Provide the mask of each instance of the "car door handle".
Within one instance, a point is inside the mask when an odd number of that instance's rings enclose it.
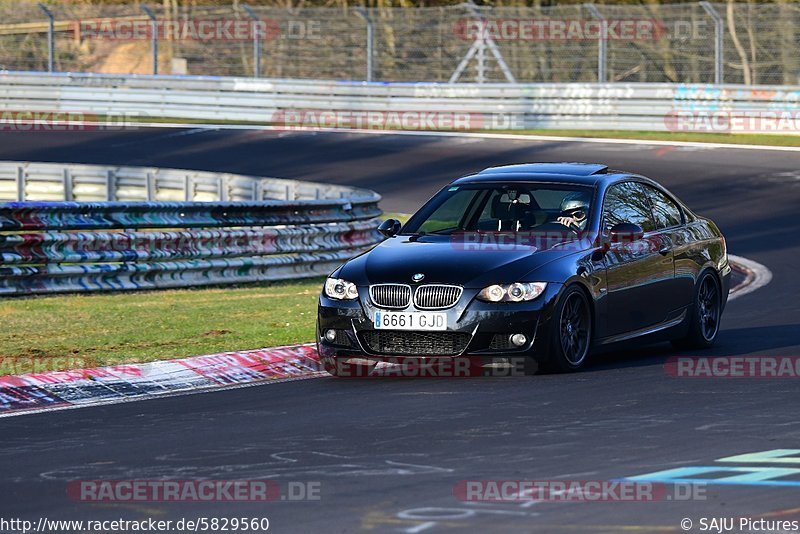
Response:
[[[670,245],[662,245],[660,249],[659,247],[658,253],[665,256],[673,249]]]

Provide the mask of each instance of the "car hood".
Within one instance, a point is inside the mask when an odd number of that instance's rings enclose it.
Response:
[[[538,250],[529,246],[519,246],[490,249],[471,250],[450,241],[449,237],[428,235],[419,237],[400,236],[388,239],[369,251],[351,260],[341,267],[336,276],[363,286],[380,283],[412,283],[412,276],[419,273],[424,275],[423,283],[440,283],[461,285],[465,287],[481,288],[496,283],[510,283],[516,281],[535,281],[524,279],[528,274],[542,266],[564,256],[575,253],[575,250]]]

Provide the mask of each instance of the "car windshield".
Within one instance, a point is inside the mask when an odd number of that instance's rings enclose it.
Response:
[[[593,191],[591,187],[540,183],[509,184],[471,184],[463,186],[450,186],[439,192],[411,218],[400,232],[405,235],[426,235],[430,234],[449,235],[455,232],[542,232],[571,230],[577,232],[584,230],[589,219]]]

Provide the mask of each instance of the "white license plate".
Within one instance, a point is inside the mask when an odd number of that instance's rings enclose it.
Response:
[[[447,330],[447,324],[446,313],[426,312],[375,312],[374,319],[374,329],[397,330]]]

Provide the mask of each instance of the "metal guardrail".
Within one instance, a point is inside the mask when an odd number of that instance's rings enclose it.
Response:
[[[93,202],[104,201],[136,202],[141,201],[245,201],[280,200],[289,201],[352,198],[375,198],[373,192],[356,188],[294,180],[188,170],[139,167],[122,167],[72,164],[17,162],[0,162],[0,200],[83,201]],[[0,131],[3,125],[0,111]]]
[[[421,117],[419,129],[426,129],[424,117],[430,118],[439,129],[527,129],[540,128],[563,129],[680,130],[677,115],[701,111],[764,112],[799,111],[800,86],[685,85],[640,83],[501,84],[372,83],[209,77],[131,76],[2,72],[0,76],[0,129],[26,128],[19,123],[37,112],[47,114],[44,122],[57,116],[69,123],[65,127],[76,129],[94,127],[80,122],[95,115],[118,117],[120,122],[105,127],[136,128],[130,118],[166,117],[215,121],[254,121],[292,128],[338,125],[372,127],[406,127],[398,122],[416,113]],[[745,121],[735,131],[762,131],[761,125],[755,128]]]
[[[24,183],[25,197],[31,199],[31,184],[45,184],[63,194],[65,181],[53,177],[117,176],[121,179],[100,184],[109,197],[129,196],[124,202],[48,202],[36,201],[0,203],[0,295],[169,288],[323,276],[354,255],[382,240],[376,230],[380,196],[362,189],[277,179],[160,169],[0,162],[0,169],[19,177],[14,184]],[[186,192],[175,185],[188,175],[195,186],[215,191],[224,199],[205,202],[166,202],[159,198]],[[71,190],[74,198],[85,195],[76,182]],[[148,195],[158,200],[141,200]]]

